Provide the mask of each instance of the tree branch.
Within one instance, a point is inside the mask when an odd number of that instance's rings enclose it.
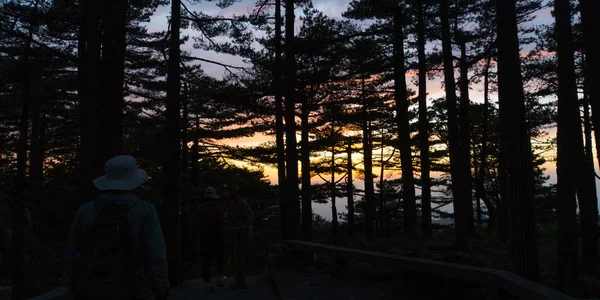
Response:
[[[245,70],[245,68],[243,67],[235,66],[218,62],[211,60],[206,59],[198,57],[186,56],[182,56],[182,59],[186,59],[197,60],[206,62],[234,69]]]

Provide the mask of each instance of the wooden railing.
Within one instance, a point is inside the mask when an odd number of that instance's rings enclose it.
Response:
[[[374,268],[390,272],[430,275],[434,277],[453,280],[457,282],[468,282],[478,284],[488,299],[499,299],[507,296],[522,299],[575,299],[557,291],[507,271],[442,262],[425,259],[415,258],[340,247],[316,243],[292,240],[286,240],[283,245],[287,250],[326,255],[330,257],[333,264],[339,263],[340,259],[354,260],[368,263]]]

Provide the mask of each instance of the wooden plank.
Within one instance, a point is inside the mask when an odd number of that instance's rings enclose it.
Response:
[[[380,267],[402,269],[411,271],[467,281],[479,282],[487,286],[495,286],[509,293],[521,298],[530,299],[575,299],[564,294],[515,274],[508,272],[494,269],[462,265],[425,259],[401,256],[362,250],[339,247],[335,246],[302,241],[289,240],[285,242],[285,246],[293,250],[306,251],[358,260],[371,263],[376,267]]]
[[[47,293],[31,298],[28,299],[30,300],[43,300],[58,299],[62,299],[67,297],[68,291],[66,286],[62,286],[58,288]]]

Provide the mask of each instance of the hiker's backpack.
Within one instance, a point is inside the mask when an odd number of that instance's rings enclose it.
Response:
[[[83,232],[81,247],[79,253],[80,265],[79,280],[84,281],[118,281],[124,283],[132,268],[132,263],[136,261],[133,256],[134,248],[134,243],[130,226],[127,217],[128,212],[137,204],[137,202],[131,205],[125,205],[109,202],[99,205],[99,201],[94,201],[94,206],[98,214],[97,218],[93,221],[88,229]]]

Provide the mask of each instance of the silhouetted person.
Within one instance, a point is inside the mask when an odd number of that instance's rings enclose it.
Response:
[[[145,171],[137,168],[136,161],[133,157],[124,155],[109,159],[105,165],[105,174],[92,182],[100,192],[96,198],[80,206],[73,221],[65,251],[65,279],[69,291],[75,299],[106,300],[114,300],[151,299],[152,295],[157,299],[166,299],[170,286],[167,270],[166,251],[165,243],[155,208],[151,203],[140,200],[132,191],[147,181],[148,177]]]
[[[215,282],[216,286],[221,288],[224,286],[222,278],[224,263],[224,227],[225,223],[224,216],[224,209],[222,204],[218,202],[221,197],[216,194],[216,190],[212,187],[207,187],[203,202],[198,209],[198,218],[200,241],[200,246],[202,250],[203,258],[203,262],[202,266],[203,272],[203,278],[206,284],[206,293],[214,291],[214,287],[212,283],[210,274],[212,265],[213,257],[216,262],[216,275]]]
[[[236,273],[235,285],[231,287],[233,291],[244,291],[248,289],[245,281],[246,273],[246,269],[250,248],[250,243],[252,235],[252,226],[254,219],[253,213],[246,200],[240,195],[239,186],[234,184],[228,187],[226,194],[230,199],[227,211],[226,221],[228,230],[233,239],[233,256]]]

